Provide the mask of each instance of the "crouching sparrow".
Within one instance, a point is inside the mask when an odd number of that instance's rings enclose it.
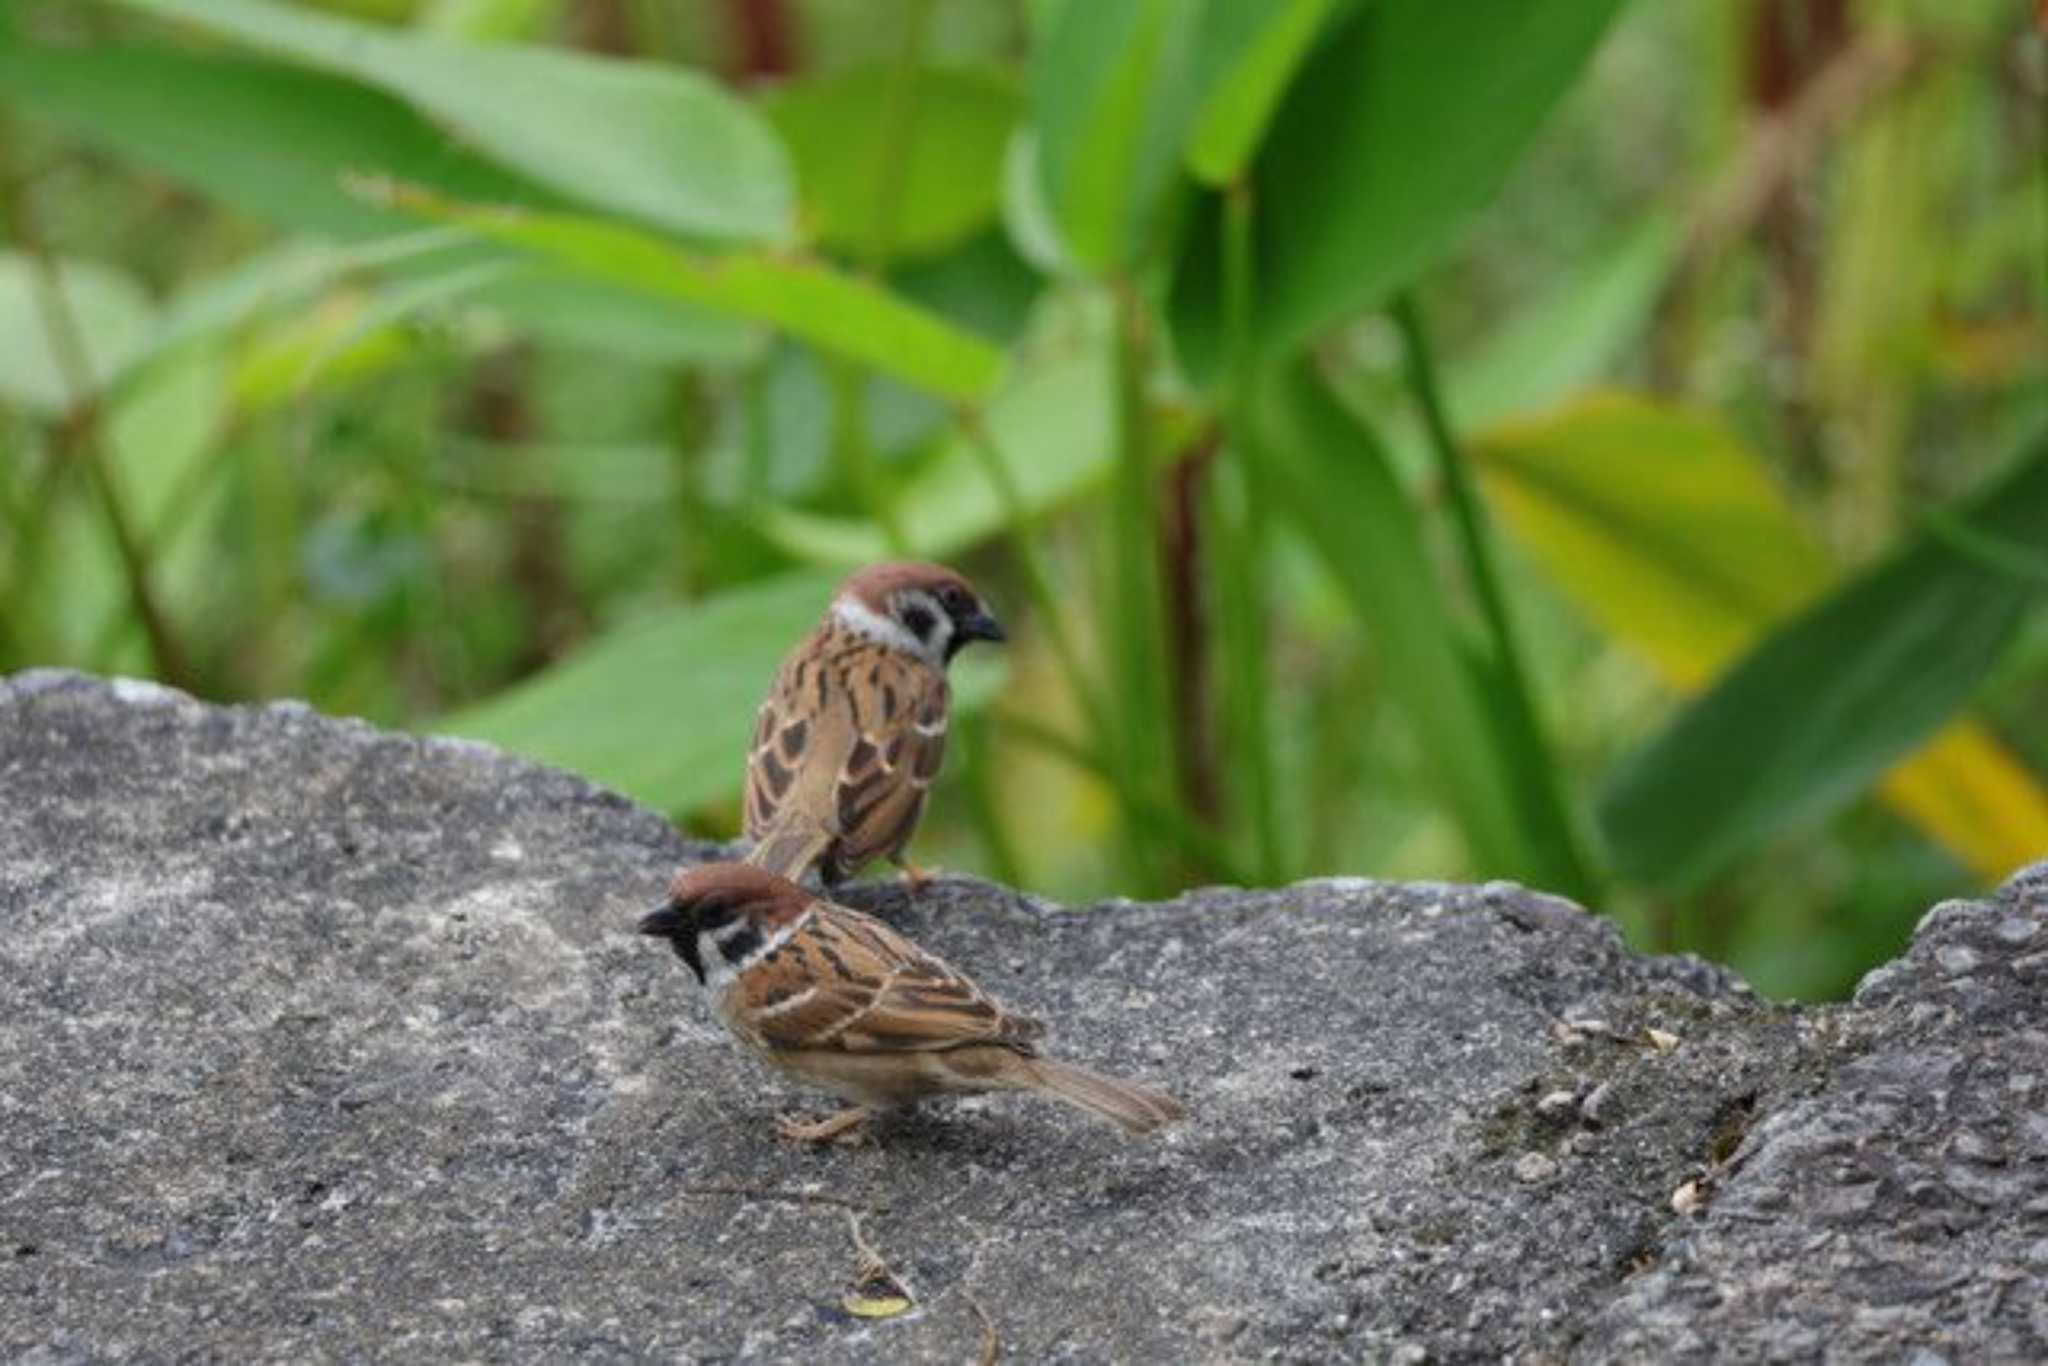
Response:
[[[828,889],[883,856],[922,880],[903,858],[942,758],[951,702],[946,667],[961,648],[975,640],[1002,641],[1005,633],[966,579],[941,565],[905,562],[873,565],[845,580],[819,626],[787,656],[760,711],[747,769],[744,830],[755,845],[747,861],[797,881],[814,869]]]
[[[714,1010],[731,1034],[760,1059],[802,1083],[833,1093],[856,1107],[813,1124],[781,1123],[785,1138],[824,1142],[853,1130],[875,1109],[904,1106],[934,1095],[1027,1090],[1054,1097],[1141,1136],[1184,1117],[1184,1107],[1160,1091],[1098,1074],[1039,1054],[1043,1024],[1005,1009],[968,978],[875,918],[820,898],[762,867],[720,862],[687,869],[675,876],[666,903],[639,922],[640,933],[664,938],[714,997]]]

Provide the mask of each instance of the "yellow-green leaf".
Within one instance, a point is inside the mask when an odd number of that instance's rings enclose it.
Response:
[[[462,225],[486,239],[522,249],[581,274],[651,296],[774,327],[936,396],[965,403],[979,402],[993,390],[1004,366],[1001,352],[991,344],[868,281],[851,276],[815,260],[755,248],[716,255],[694,251],[647,232],[600,219],[462,204],[415,189],[383,186],[375,192],[426,217]]]
[[[1752,643],[1828,590],[1839,572],[1772,483],[1759,460],[1725,428],[1701,414],[1621,394],[1581,398],[1543,416],[1501,424],[1473,443],[1488,495],[1514,537],[1562,591],[1604,630],[1642,654],[1674,690],[1696,693]],[[1879,787],[1885,800],[1950,849],[1982,877],[1995,880],[2048,848],[2048,795],[2022,765],[1979,723],[1953,720],[1919,751],[1890,770]]]

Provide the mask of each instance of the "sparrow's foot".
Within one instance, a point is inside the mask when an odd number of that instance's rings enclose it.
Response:
[[[800,1144],[830,1144],[857,1145],[869,1140],[865,1125],[870,1111],[861,1107],[853,1107],[817,1120],[809,1120],[793,1115],[779,1116],[776,1122],[778,1136],[787,1141]]]
[[[907,892],[914,896],[922,892],[930,883],[943,874],[943,870],[936,868],[925,868],[907,859],[899,859],[897,863],[902,881]]]

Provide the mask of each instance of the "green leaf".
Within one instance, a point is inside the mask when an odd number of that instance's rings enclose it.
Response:
[[[1585,606],[1602,628],[1647,652],[1665,676],[1681,687],[1697,687],[1770,621],[1813,598],[1833,575],[1828,559],[1794,514],[1762,463],[1717,421],[1627,396],[1599,394],[1544,415],[1494,428],[1471,444],[1489,496],[1513,532],[1573,600]]]
[[[1948,534],[1929,532],[1914,538],[1885,562],[1864,572],[1769,636],[1616,771],[1600,803],[1600,815],[1619,867],[1634,877],[1664,888],[1693,889],[1745,850],[1796,823],[1816,819],[1854,798],[1963,705],[1996,661],[2036,586],[1958,549]],[[2007,471],[1943,516],[1979,536],[2026,546],[2048,543],[2048,435]]]
[[[1077,349],[1021,366],[1014,381],[990,402],[984,421],[1026,512],[1036,515],[1078,496],[1103,482],[1115,453],[1113,382],[1106,337],[1098,334]],[[1006,526],[1008,510],[968,437],[956,433],[895,497],[894,519],[903,532],[909,554],[940,559],[985,539]],[[817,562],[850,565],[889,557],[889,547],[881,528],[871,521],[833,517],[771,505],[762,512],[762,533],[792,553]]]
[[[1451,248],[1463,223],[1495,193],[1516,159],[1587,57],[1622,0],[1493,0],[1489,3],[1446,3],[1442,0],[1373,0],[1340,25],[1307,61],[1262,144],[1254,175],[1258,211],[1255,336],[1263,353],[1291,350],[1337,321],[1379,304]],[[1202,369],[1220,346],[1220,262],[1216,232],[1199,234],[1175,279],[1172,307],[1176,335],[1193,365]]]
[[[790,235],[794,194],[788,159],[770,127],[752,109],[697,73],[647,62],[606,60],[560,49],[462,42],[429,34],[370,25],[258,0],[120,0],[131,9],[190,21],[214,32],[380,87],[442,122],[488,156],[568,196],[675,231],[715,239],[781,242]]]
[[[1530,559],[1576,607],[1613,638],[1642,655],[1664,681],[1682,694],[1695,693],[1768,630],[1824,593],[1836,574],[1825,552],[1769,478],[1764,461],[1708,415],[1617,394],[1587,397],[1546,414],[1500,426],[1473,443],[1491,501]],[[1887,774],[1879,791],[1891,806],[1942,843],[1986,882],[1995,882],[2048,849],[2048,793],[1986,727],[1963,717]],[[1582,331],[1561,318],[1557,334],[1567,338]]]
[[[435,731],[489,742],[534,759],[567,768],[663,811],[682,812],[738,791],[755,711],[783,655],[821,615],[836,585],[833,576],[809,571],[723,592],[699,602],[659,612],[615,631],[525,683],[434,724]]]
[[[656,365],[684,365],[729,368],[747,365],[758,359],[763,351],[763,333],[729,319],[630,289],[546,267],[535,268],[522,262],[522,269],[480,285],[468,297],[468,303],[494,311],[522,333],[555,343]]]
[[[1530,306],[1516,313],[1448,376],[1448,402],[1459,428],[1468,429],[1557,403],[1573,392],[1612,374],[1647,333],[1659,299],[1677,261],[1683,237],[1675,216],[1659,213],[1633,224],[1608,245],[1591,253]]]
[[[458,204],[411,189],[390,189],[389,197],[424,215],[465,226],[486,239],[526,250],[577,273],[656,298],[667,299],[775,327],[937,396],[970,403],[984,399],[1000,377],[1004,357],[995,347],[874,285],[813,261],[760,251],[738,251],[714,257],[692,252],[655,236],[606,221],[556,214],[533,214]]]
[[[867,260],[885,245],[891,258],[932,256],[963,241],[995,218],[1003,152],[1023,103],[1015,84],[1001,69],[989,67],[917,68],[914,92],[899,96],[895,65],[875,64],[787,84],[766,97],[762,110],[783,137],[796,164],[803,218],[823,243]],[[900,97],[914,102],[908,149],[887,146],[892,102]]]
[[[1520,796],[1514,768],[1497,744],[1488,699],[1424,545],[1415,511],[1401,491],[1379,442],[1342,409],[1305,365],[1266,374],[1254,396],[1252,442],[1257,476],[1270,490],[1278,512],[1292,520],[1317,551],[1371,635],[1389,693],[1408,716],[1445,800],[1467,839],[1476,869],[1482,876],[1515,878],[1543,888],[1571,887],[1577,873],[1555,808],[1533,808]]]
[[[136,47],[38,48],[0,45],[0,82],[32,112],[121,156],[152,166],[212,197],[279,226],[345,238],[384,236],[414,227],[405,218],[345,192],[344,174],[381,173],[469,200],[547,206],[553,196],[451,144],[446,136],[398,100],[336,77],[261,60]]]
[[[1041,188],[1073,259],[1087,267],[1106,271],[1130,264],[1151,231],[1161,197],[1171,181],[1183,133],[1197,93],[1189,76],[1199,7],[1172,0],[1093,0],[1063,7],[1035,58],[1031,90]]]
[[[475,40],[513,40],[531,37],[546,30],[559,16],[565,0],[426,0],[415,22],[423,29],[450,36]]]
[[[84,261],[58,261],[53,264],[61,305],[75,330],[90,393],[73,393],[74,374],[69,373],[41,299],[42,269],[35,259],[21,252],[0,251],[0,397],[45,416],[56,416],[110,384],[150,333],[155,311],[138,283],[120,270]]]
[[[1185,158],[1196,177],[1213,186],[1222,187],[1235,180],[1259,144],[1275,108],[1334,5],[1334,0],[1280,0],[1272,4],[1212,3],[1204,5],[1195,58],[1195,86],[1204,93],[1189,139]]]

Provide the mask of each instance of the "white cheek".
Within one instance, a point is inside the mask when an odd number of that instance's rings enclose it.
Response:
[[[696,937],[698,957],[703,966],[706,988],[717,990],[731,983],[737,974],[733,966],[726,960],[721,949],[718,936],[714,932],[700,931]]]
[[[925,654],[925,645],[892,618],[874,611],[864,604],[848,597],[834,602],[832,612],[838,621],[856,634],[908,653],[921,656]]]

